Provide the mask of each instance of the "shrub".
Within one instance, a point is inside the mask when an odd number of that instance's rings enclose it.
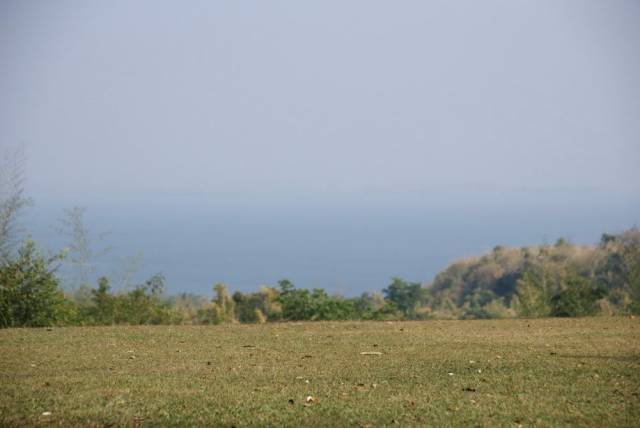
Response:
[[[46,259],[37,249],[33,241],[27,240],[18,251],[17,257],[6,260],[0,268],[0,327],[34,326],[47,326],[54,325],[59,321],[69,315],[70,302],[66,302],[63,294],[59,288],[59,282],[54,273],[55,269],[53,265],[64,257],[60,254]]]

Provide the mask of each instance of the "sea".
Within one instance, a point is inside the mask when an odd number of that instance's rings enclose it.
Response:
[[[551,244],[561,237],[577,244],[597,244],[602,233],[618,233],[640,224],[640,199],[627,192],[519,189],[515,191],[424,191],[389,193],[321,194],[268,195],[256,193],[191,193],[159,192],[136,194],[38,194],[20,219],[22,227],[45,251],[54,252],[71,246],[71,239],[60,230],[65,211],[75,207],[84,207],[83,220],[91,253],[89,274],[92,284],[102,274],[111,278],[115,287],[130,287],[158,273],[165,276],[168,294],[189,293],[211,296],[213,284],[223,281],[231,291],[255,292],[261,285],[275,286],[278,280],[287,278],[300,288],[322,288],[330,293],[351,297],[366,292],[380,292],[395,277],[426,284],[451,263],[466,257],[478,256],[498,245],[517,246]],[[59,272],[71,287],[77,266],[63,265]]]

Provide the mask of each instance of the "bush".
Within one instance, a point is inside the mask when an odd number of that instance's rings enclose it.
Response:
[[[410,283],[396,277],[392,279],[392,283],[386,288],[383,291],[386,300],[395,305],[395,307],[401,311],[407,319],[415,319],[418,306],[423,303],[426,295],[426,291],[420,283]]]
[[[552,310],[550,315],[560,317],[573,317],[594,315],[599,311],[599,307],[596,302],[607,294],[606,287],[595,285],[589,279],[576,275],[572,275],[567,281],[567,287],[554,295],[551,300]]]
[[[0,327],[10,327],[27,326],[32,327],[53,325],[66,318],[73,319],[73,304],[65,300],[64,296],[59,287],[59,282],[55,275],[53,265],[64,256],[57,255],[47,259],[37,250],[33,241],[27,240],[18,251],[17,256],[13,259],[6,260],[0,268]]]

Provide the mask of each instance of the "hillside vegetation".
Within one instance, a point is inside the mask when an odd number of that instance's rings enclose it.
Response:
[[[380,293],[365,293],[355,299],[329,295],[322,289],[297,288],[287,279],[280,280],[277,287],[263,286],[255,293],[229,292],[225,284],[215,284],[213,299],[188,294],[165,296],[165,278],[159,273],[143,283],[121,290],[113,290],[107,277],[100,278],[96,288],[86,283],[72,291],[61,286],[62,281],[56,273],[56,266],[65,261],[65,253],[45,257],[32,241],[26,241],[14,254],[8,253],[0,260],[0,327],[72,325],[155,324],[217,324],[231,322],[262,323],[269,321],[332,320],[473,319],[521,317],[528,318],[555,316],[566,317],[597,315],[636,314],[640,312],[640,230],[632,229],[618,235],[604,235],[597,246],[578,246],[561,239],[553,245],[516,248],[497,246],[488,254],[455,262],[436,276],[432,283],[425,285],[396,278]]]
[[[604,234],[598,246],[578,246],[561,239],[552,245],[516,248],[497,246],[491,252],[480,257],[465,259],[455,263],[439,274],[427,288],[423,312],[429,315],[445,317],[481,318],[517,316],[528,317],[561,316],[581,316],[597,314],[636,313],[640,310],[640,230],[632,229],[619,235]]]

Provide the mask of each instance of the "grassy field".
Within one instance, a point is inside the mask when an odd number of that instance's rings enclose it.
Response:
[[[0,424],[6,426],[57,425],[183,426],[187,425],[256,426],[533,426],[640,426],[640,321],[627,318],[398,322],[330,322],[204,327],[181,326],[14,329],[0,331]]]

